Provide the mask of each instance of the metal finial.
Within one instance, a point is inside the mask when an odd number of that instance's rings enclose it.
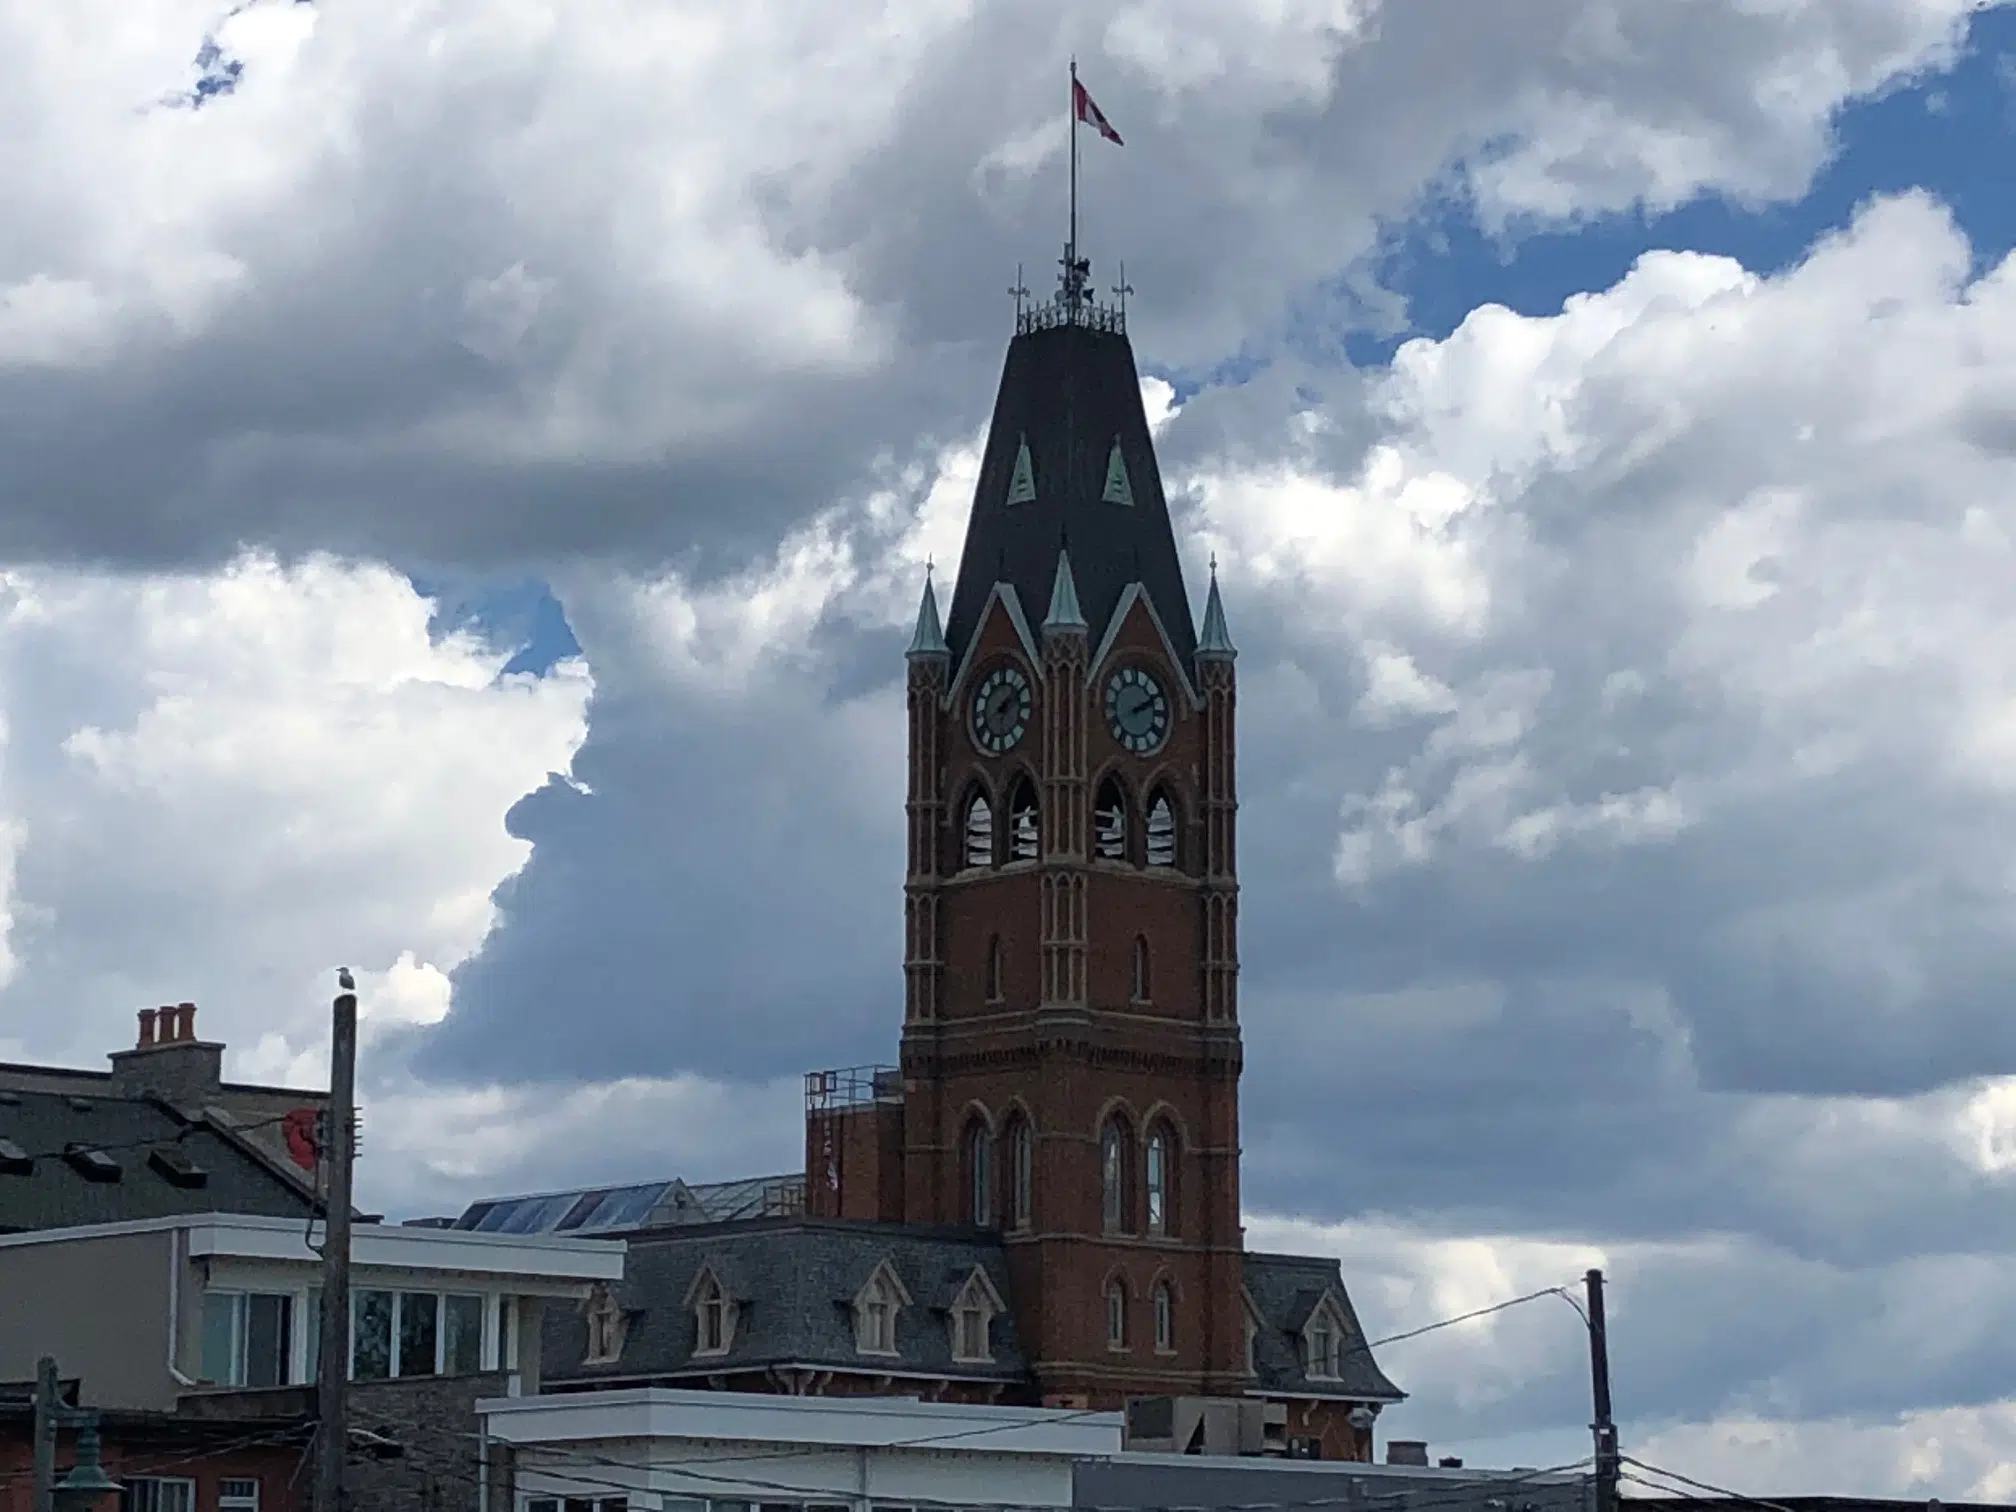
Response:
[[[935,560],[933,556],[927,555],[926,570],[928,587],[934,570]]]
[[[1025,287],[1022,264],[1018,263],[1016,283],[1008,292],[1015,298],[1017,319],[1019,327],[1030,291]]]
[[[1209,557],[1209,569],[1211,575],[1214,579],[1217,571],[1218,561],[1214,550]]]
[[[1119,309],[1124,319],[1127,296],[1135,292],[1133,288],[1126,280],[1124,260],[1119,263],[1119,283],[1114,286],[1111,291],[1117,298]]]

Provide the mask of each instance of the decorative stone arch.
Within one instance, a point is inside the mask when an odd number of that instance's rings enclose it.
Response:
[[[897,1332],[897,1321],[903,1309],[912,1305],[912,1297],[892,1263],[886,1258],[878,1262],[853,1299],[857,1352],[870,1355],[893,1356],[900,1354]]]
[[[1189,1142],[1182,1125],[1169,1104],[1158,1101],[1143,1119],[1140,1130],[1140,1189],[1144,1233],[1156,1238],[1172,1237],[1180,1231],[1181,1157]]]
[[[993,1227],[998,1213],[996,1173],[996,1125],[986,1106],[976,1100],[968,1103],[960,1118],[958,1147],[964,1212],[968,1221],[979,1227]]]
[[[1187,805],[1182,786],[1169,774],[1157,771],[1142,782],[1140,825],[1143,863],[1149,868],[1180,874],[1190,870],[1193,846],[1187,843]]]
[[[739,1302],[722,1282],[713,1263],[709,1261],[703,1263],[686,1292],[682,1305],[694,1315],[695,1343],[692,1353],[696,1357],[724,1356],[732,1348],[739,1319]]]
[[[1103,1104],[1094,1127],[1098,1160],[1102,1227],[1106,1232],[1124,1233],[1133,1231],[1137,1223],[1140,1122],[1124,1098],[1114,1097]]]
[[[1004,826],[1000,816],[1000,798],[983,774],[976,772],[969,777],[962,788],[954,813],[955,873],[988,868],[997,864],[1001,853],[1000,836]],[[976,805],[984,812],[984,822],[976,812]]]
[[[993,1359],[991,1328],[992,1320],[1008,1311],[1006,1303],[983,1267],[975,1266],[955,1294],[948,1312],[953,1360],[962,1363],[991,1363]]]
[[[1140,823],[1139,796],[1125,774],[1123,761],[1115,758],[1091,776],[1088,787],[1092,795],[1091,825],[1089,831],[1092,858],[1127,863],[1137,863],[1137,833]]]
[[[1042,783],[1039,775],[1025,760],[1016,762],[1012,769],[1003,775],[1001,785],[1002,798],[997,816],[998,835],[997,854],[1003,863],[1037,861],[1042,854]]]

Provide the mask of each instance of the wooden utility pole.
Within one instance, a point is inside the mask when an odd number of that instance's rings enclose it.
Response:
[[[1603,1274],[1600,1269],[1590,1269],[1585,1277],[1590,1345],[1593,1410],[1595,1512],[1620,1512],[1621,1466],[1616,1427],[1613,1420],[1608,1357]]]
[[[33,1512],[56,1512],[54,1495],[60,1385],[56,1360],[45,1356],[38,1363],[34,1400],[33,1443]]]
[[[357,1044],[357,1000],[348,968],[338,972],[339,993],[334,997],[330,1094],[323,1144],[325,1229],[317,1391],[318,1410],[313,1487],[313,1512],[342,1512],[344,1467],[348,1436],[347,1405],[352,1189],[355,1117],[355,1064]]]

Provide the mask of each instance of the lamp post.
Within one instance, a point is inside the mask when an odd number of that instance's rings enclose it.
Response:
[[[58,1369],[53,1358],[45,1357],[38,1362],[36,1398],[35,1506],[39,1512],[95,1512],[108,1494],[121,1490],[120,1484],[106,1475],[102,1466],[98,1411],[70,1407],[61,1402]],[[75,1434],[75,1463],[59,1482],[55,1477],[55,1450],[57,1433],[62,1426],[70,1426]]]
[[[76,1433],[76,1459],[72,1467],[54,1487],[54,1499],[57,1512],[93,1512],[102,1505],[107,1495],[121,1490],[120,1484],[109,1477],[102,1468],[98,1412],[87,1410],[63,1409]]]

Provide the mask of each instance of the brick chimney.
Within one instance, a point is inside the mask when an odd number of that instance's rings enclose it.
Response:
[[[139,1034],[134,1049],[111,1053],[111,1090],[114,1097],[157,1096],[181,1108],[197,1109],[217,1101],[221,1084],[222,1043],[198,1041],[195,1030],[196,1004],[182,1003],[138,1011]]]

